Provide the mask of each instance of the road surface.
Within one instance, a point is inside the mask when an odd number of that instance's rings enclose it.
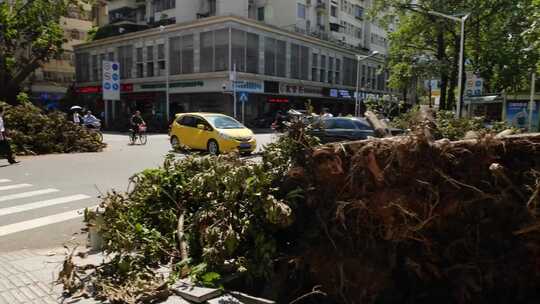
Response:
[[[84,240],[84,235],[79,233],[82,227],[82,209],[99,205],[99,196],[112,190],[123,191],[127,190],[129,177],[145,169],[160,166],[165,155],[171,151],[167,135],[151,135],[146,146],[129,146],[127,135],[105,135],[105,140],[108,144],[107,149],[101,153],[67,154],[49,155],[19,158],[23,162],[13,166],[7,166],[7,161],[0,159],[0,252],[7,252],[25,249],[57,248],[70,239]],[[260,134],[256,136],[260,147],[274,140],[275,136],[271,134]]]

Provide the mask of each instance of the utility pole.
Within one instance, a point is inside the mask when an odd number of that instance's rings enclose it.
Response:
[[[535,71],[532,72],[531,81],[531,90],[529,106],[528,121],[528,132],[532,132],[533,128],[533,114],[535,107],[536,109],[535,98],[535,94],[536,88],[535,90],[536,75]]]

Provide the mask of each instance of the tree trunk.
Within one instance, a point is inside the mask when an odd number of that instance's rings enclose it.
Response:
[[[459,68],[459,64],[460,42],[460,37],[455,37],[454,42],[454,52],[455,54],[454,59],[452,62],[451,74],[450,81],[450,85],[448,93],[448,99],[450,106],[452,103],[456,104],[456,87],[458,86]],[[451,106],[447,109],[452,109],[453,107]]]
[[[17,104],[17,97],[20,91],[20,87],[18,86],[12,86],[1,84],[0,85],[0,101],[3,101],[8,103],[9,104],[13,105]]]
[[[447,72],[445,68],[442,68],[440,75],[441,80],[440,91],[440,100],[439,107],[442,109],[447,109],[446,95],[446,91],[448,78]],[[444,32],[439,26],[437,34],[437,56],[436,56],[440,63],[444,62],[446,57],[445,48]]]

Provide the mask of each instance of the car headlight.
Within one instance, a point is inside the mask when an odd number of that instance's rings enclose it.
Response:
[[[221,137],[226,140],[233,140],[234,138],[228,135],[223,133],[219,133],[220,137]]]

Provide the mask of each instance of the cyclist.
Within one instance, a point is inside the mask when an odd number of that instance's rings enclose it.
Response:
[[[132,135],[131,133],[132,138],[135,138],[136,135],[140,135],[139,129],[141,125],[146,125],[145,121],[143,119],[141,116],[141,112],[137,110],[132,116],[130,120],[131,130]]]

